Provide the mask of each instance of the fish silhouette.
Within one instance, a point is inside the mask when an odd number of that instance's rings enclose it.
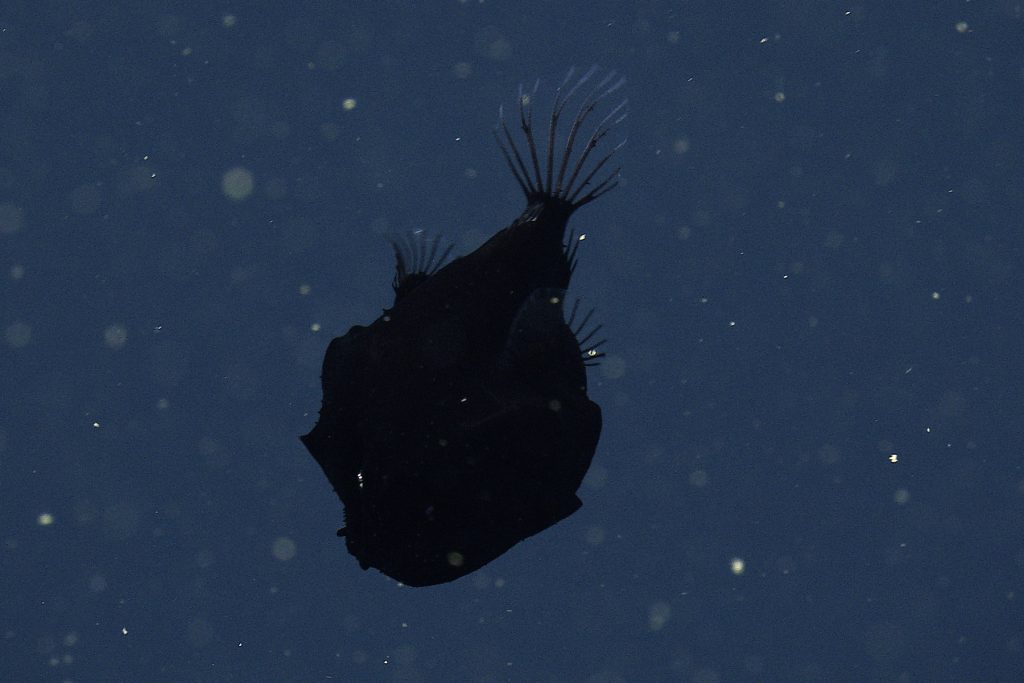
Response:
[[[328,345],[322,369],[323,400],[317,425],[300,439],[319,464],[345,507],[345,526],[337,532],[364,569],[372,567],[408,586],[425,586],[451,581],[478,569],[523,540],[563,520],[582,506],[576,493],[592,461],[602,427],[601,409],[588,398],[586,366],[601,355],[597,332],[575,302],[566,316],[565,297],[575,265],[579,241],[566,227],[575,211],[610,191],[618,184],[619,170],[610,164],[618,148],[606,139],[625,115],[627,102],[608,102],[624,81],[613,72],[601,75],[595,67],[574,81],[572,70],[555,92],[550,113],[539,135],[533,117],[537,88],[520,92],[513,117],[500,110],[495,134],[501,152],[527,201],[522,214],[472,253],[447,261],[451,251],[436,240],[413,237],[395,243],[394,304],[369,326],[354,326]]]

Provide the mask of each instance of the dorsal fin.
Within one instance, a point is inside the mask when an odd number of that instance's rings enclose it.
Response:
[[[394,290],[396,303],[416,287],[435,273],[443,266],[455,245],[449,244],[441,251],[443,240],[439,237],[428,237],[421,230],[411,233],[390,239],[396,257],[396,270],[392,285]]]
[[[627,101],[623,100],[609,110],[594,128],[580,152],[574,156],[574,150],[588,119],[600,103],[621,88],[625,81],[612,70],[596,80],[598,67],[593,66],[571,86],[567,87],[575,71],[571,68],[555,95],[548,126],[546,155],[542,161],[533,122],[533,106],[539,82],[526,94],[520,86],[518,99],[519,125],[525,139],[525,153],[519,150],[505,117],[503,108],[499,108],[499,121],[494,134],[505,160],[530,204],[557,200],[565,203],[570,212],[602,196],[618,184],[619,167],[604,176],[598,175],[625,142],[619,143],[595,161],[590,156],[611,130],[627,116]],[[572,98],[592,80],[596,81],[583,98],[576,114],[568,128],[560,152],[556,150],[560,120]]]

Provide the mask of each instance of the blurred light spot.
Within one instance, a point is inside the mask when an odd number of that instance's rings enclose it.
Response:
[[[584,485],[589,489],[600,489],[604,487],[608,480],[609,474],[607,468],[595,463],[586,474],[584,478]]]
[[[248,198],[252,194],[254,187],[254,176],[248,169],[241,167],[235,167],[226,171],[222,179],[222,190],[226,197],[234,201],[242,201]]]
[[[689,476],[689,482],[691,486],[701,488],[706,486],[709,481],[709,474],[704,470],[694,470]]]
[[[9,346],[16,348],[22,348],[28,345],[31,340],[31,327],[26,323],[18,321],[10,324],[5,330],[5,339]]]
[[[89,586],[89,590],[94,593],[100,593],[106,591],[108,584],[106,578],[101,575],[93,575],[89,580],[88,584]]]
[[[788,575],[796,571],[797,566],[795,561],[790,555],[783,555],[776,560],[775,565],[776,570],[781,574]]]
[[[655,631],[660,630],[669,621],[671,614],[671,609],[670,605],[664,602],[656,602],[649,607],[648,614],[648,623],[650,630]]]
[[[733,574],[739,576],[744,574],[745,570],[745,561],[741,558],[735,557],[730,560],[730,569]]]
[[[13,234],[21,230],[24,224],[24,213],[22,208],[13,204],[5,203],[0,205],[0,234]]]
[[[122,324],[116,323],[108,326],[104,331],[104,343],[108,348],[115,349],[121,349],[125,345],[127,338],[127,328]]]
[[[205,569],[213,566],[215,560],[212,552],[207,550],[203,550],[196,553],[194,559],[195,565],[201,569]]]
[[[833,465],[837,463],[842,459],[838,448],[831,444],[825,444],[819,448],[817,455],[820,462],[826,465]]]
[[[320,126],[319,130],[322,137],[326,140],[332,142],[336,141],[340,137],[341,131],[340,127],[332,123],[325,123]]]
[[[278,537],[273,541],[272,548],[272,554],[277,560],[286,561],[293,559],[297,552],[297,548],[296,544],[292,539],[285,537]]]
[[[692,678],[692,683],[720,683],[721,679],[721,675],[716,670],[708,668],[704,668],[695,672]]]
[[[626,364],[625,359],[617,355],[607,355],[601,363],[600,366],[602,376],[607,379],[618,379],[624,376],[626,368]]]

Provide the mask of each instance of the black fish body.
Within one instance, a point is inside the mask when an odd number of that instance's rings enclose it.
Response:
[[[575,250],[565,245],[567,223],[573,211],[615,186],[615,173],[599,183],[589,181],[615,150],[598,161],[578,183],[556,181],[571,163],[580,167],[610,127],[610,115],[600,123],[577,158],[572,158],[571,137],[559,163],[553,148],[545,159],[553,165],[546,175],[538,162],[528,106],[520,95],[520,118],[528,154],[522,157],[502,120],[499,143],[529,202],[521,216],[474,251],[439,268],[432,253],[424,262],[396,248],[399,264],[394,305],[368,327],[356,326],[329,344],[322,369],[323,403],[316,427],[302,439],[344,502],[346,525],[339,533],[365,569],[372,566],[407,585],[429,585],[449,581],[476,570],[524,539],[562,520],[582,505],[575,494],[592,460],[601,430],[601,409],[588,398],[584,359],[576,333],[563,315],[563,298],[571,278]],[[618,87],[609,75],[585,99],[572,127],[581,125],[600,100]],[[556,113],[593,74],[592,70],[563,97],[560,88],[553,107]],[[551,134],[557,129],[558,115],[551,120]]]

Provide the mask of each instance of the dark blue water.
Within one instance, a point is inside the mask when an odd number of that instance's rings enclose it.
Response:
[[[946,2],[890,8],[825,3],[472,2],[296,3],[270,8],[8,1],[0,12],[0,679],[7,681],[687,681],[1019,681],[1024,675],[1024,508],[1021,223],[1024,212],[1022,11],[1014,2]],[[384,234],[419,229],[446,235],[465,253],[518,214],[523,202],[490,136],[500,102],[511,105],[519,82],[554,87],[569,66],[595,63],[624,72],[630,104],[622,186],[572,219],[588,236],[573,286],[606,325],[608,359],[591,374],[591,394],[604,408],[605,428],[579,513],[465,579],[437,588],[409,589],[357,566],[333,531],[342,523],[340,503],[299,441],[319,409],[319,363],[330,337],[374,318],[389,301],[392,259]]]

